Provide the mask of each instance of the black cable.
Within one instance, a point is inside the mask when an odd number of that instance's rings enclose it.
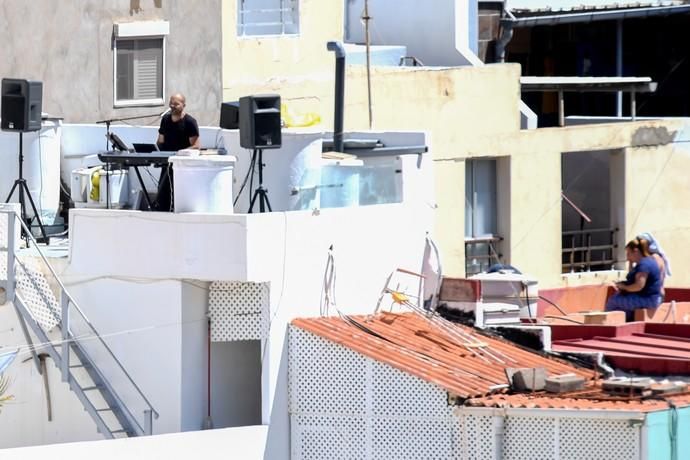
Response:
[[[252,159],[250,179],[249,188],[248,198],[249,204],[249,210],[251,213],[251,206],[253,187],[253,181],[255,173],[256,162],[260,161],[258,157],[258,149],[255,149],[253,155]]]
[[[236,205],[246,185],[253,170],[253,165],[255,161],[256,151],[255,149],[254,151],[250,161],[250,165],[241,186],[239,191],[234,200],[233,205]]]
[[[562,314],[567,316],[568,314],[561,309],[557,304],[549,299],[539,295],[538,298],[545,301],[556,308]]]

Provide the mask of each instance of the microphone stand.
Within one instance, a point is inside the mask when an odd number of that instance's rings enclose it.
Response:
[[[109,150],[109,141],[111,144],[112,150],[115,150],[115,146],[112,142],[110,127],[111,123],[157,117],[161,117],[170,111],[169,109],[161,113],[115,118],[107,119],[96,121],[96,124],[106,124],[106,150]],[[108,164],[106,164],[106,209],[109,209],[110,202],[109,191],[109,181],[110,169]]]
[[[128,121],[142,119],[146,118],[161,117],[170,110],[160,113],[135,116],[125,117],[106,119],[96,121],[96,124],[106,124],[106,150],[108,150],[108,142],[110,139],[110,127],[111,123],[116,122]]]

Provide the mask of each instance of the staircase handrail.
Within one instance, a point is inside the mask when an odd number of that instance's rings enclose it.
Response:
[[[37,252],[48,268],[56,282],[60,286],[61,292],[73,305],[75,309],[80,315],[91,330],[102,344],[118,366],[149,408],[156,419],[159,417],[159,414],[140,388],[134,381],[131,376],[126,370],[120,361],[115,355],[80,308],[77,303],[69,293],[52,266],[38,246],[36,239],[32,235],[31,231],[16,211],[12,210],[0,210],[0,212],[15,216],[20,223],[27,237],[32,241]],[[8,252],[12,249],[9,247]],[[8,267],[8,275],[10,268]]]

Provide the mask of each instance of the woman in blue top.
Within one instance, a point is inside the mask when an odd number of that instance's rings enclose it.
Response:
[[[663,278],[658,264],[649,252],[648,241],[644,239],[636,238],[626,244],[626,259],[634,265],[627,275],[625,281],[615,283],[616,293],[607,300],[606,311],[626,311],[626,320],[631,321],[634,316],[634,310],[645,308],[657,308],[663,300]]]

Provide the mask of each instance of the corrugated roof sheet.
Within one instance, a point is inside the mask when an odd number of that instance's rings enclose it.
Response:
[[[552,347],[555,352],[603,352],[607,360],[615,367],[648,375],[690,375],[690,339],[678,337],[641,333],[635,333],[626,336],[610,337],[597,336],[587,339],[576,339],[557,341],[553,342]]]
[[[643,375],[690,375],[690,324],[675,324],[640,322],[634,322],[618,325],[552,325],[552,349],[557,352],[572,353],[603,353],[607,362],[617,368]]]
[[[598,10],[652,7],[681,5],[689,3],[682,0],[646,0],[638,1],[622,0],[618,1],[606,0],[508,0],[506,3],[506,8],[515,12],[574,12]]]
[[[400,314],[382,313],[375,316],[352,316],[350,321],[336,317],[303,318],[292,320],[293,325],[422,379],[437,385],[453,394],[464,398],[477,397],[489,394],[494,386],[508,384],[505,367],[520,368],[545,367],[549,375],[574,373],[588,379],[593,377],[593,371],[576,367],[565,362],[524,350],[502,339],[485,336],[476,330],[465,326],[449,323],[451,331],[469,335],[475,340],[486,344],[486,349],[504,361],[492,358],[479,347],[466,346],[452,334],[421,316],[413,313]]]

